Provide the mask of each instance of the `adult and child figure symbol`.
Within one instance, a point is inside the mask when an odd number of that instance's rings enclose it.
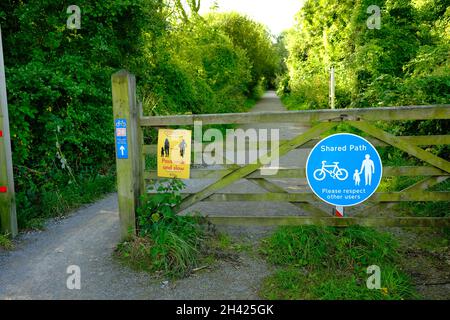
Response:
[[[170,157],[170,143],[168,138],[166,138],[164,144],[164,145],[161,149],[161,157]],[[184,158],[186,147],[187,145],[184,139],[183,139],[179,145],[180,151],[180,155],[183,159]]]
[[[369,185],[370,186],[372,182],[372,175],[375,174],[375,166],[373,160],[370,159],[370,155],[368,153],[362,163],[361,168],[360,170],[356,169],[352,179],[355,181],[355,186],[359,186],[361,181],[360,175],[364,172],[365,176],[365,186]]]

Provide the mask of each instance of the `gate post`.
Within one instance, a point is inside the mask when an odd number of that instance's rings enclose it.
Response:
[[[124,70],[122,70],[112,75],[112,89],[114,120],[116,153],[117,181],[121,237],[123,241],[136,234],[136,211],[141,193],[141,179],[142,175],[141,166],[141,144],[139,140],[139,116],[138,107],[136,101],[136,83],[135,76]]]
[[[13,170],[11,147],[7,98],[5,72],[3,57],[2,36],[0,27],[0,212],[1,232],[5,232],[10,233],[13,237],[17,235],[18,231],[17,224]]]

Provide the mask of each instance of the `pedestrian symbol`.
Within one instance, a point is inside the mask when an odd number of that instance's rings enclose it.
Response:
[[[371,159],[370,161],[370,156],[368,153],[365,157],[365,160],[363,160],[361,168],[361,170],[358,174],[358,175],[362,173],[364,169],[365,175],[365,185],[371,185],[372,178],[372,174],[375,174],[375,168],[374,163]]]
[[[382,175],[382,165],[380,157],[377,151],[373,145],[365,139],[353,134],[343,133],[330,136],[318,143],[311,152],[308,158],[306,166],[306,174],[309,185],[314,193],[322,200],[332,205],[345,207],[352,206],[362,203],[372,196],[380,184]]]

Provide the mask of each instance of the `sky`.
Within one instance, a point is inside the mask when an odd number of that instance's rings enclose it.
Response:
[[[295,21],[294,15],[300,10],[305,0],[218,0],[219,10],[221,12],[235,11],[246,14],[251,17],[251,18],[268,26],[272,34],[277,35],[293,26]],[[214,0],[202,0],[200,12],[201,14],[206,13],[214,2]]]

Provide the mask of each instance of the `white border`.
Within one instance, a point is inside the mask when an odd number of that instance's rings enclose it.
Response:
[[[307,158],[305,170],[307,182],[309,187],[318,198],[324,202],[333,206],[352,207],[360,204],[364,202],[369,200],[372,196],[378,189],[380,185],[383,175],[383,166],[381,158],[376,148],[366,139],[358,135],[350,133],[338,133],[329,136],[323,139],[317,143],[311,151]],[[314,151],[321,143],[330,138],[335,136],[339,136],[341,135],[349,135],[357,137],[364,140],[371,146],[372,146],[378,156],[380,160],[381,168],[381,172],[379,180],[376,187],[372,193],[365,199],[357,203],[349,205],[345,205],[333,203],[329,202],[325,200],[315,192],[310,183],[308,176],[308,165],[310,158]]]

